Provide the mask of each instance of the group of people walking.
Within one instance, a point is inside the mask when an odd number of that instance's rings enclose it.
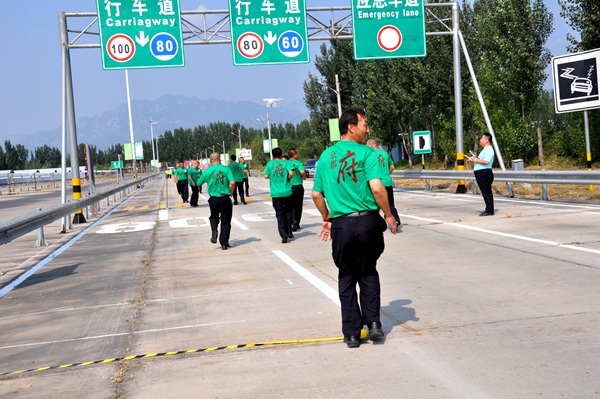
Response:
[[[365,324],[368,329],[368,338],[374,341],[383,339],[384,335],[380,318],[381,308],[381,292],[379,275],[376,266],[385,246],[383,235],[389,225],[392,234],[396,234],[401,221],[394,205],[393,184],[390,174],[393,170],[393,162],[387,153],[380,150],[376,139],[367,139],[370,131],[365,113],[362,109],[352,108],[345,111],[339,119],[341,140],[324,151],[315,174],[312,198],[323,220],[319,236],[324,241],[332,240],[332,258],[338,270],[338,286],[341,309],[344,341],[350,349],[361,346],[361,330]],[[303,182],[306,178],[306,173],[295,148],[289,149],[285,160],[282,148],[273,148],[273,159],[267,163],[264,176],[269,182],[273,208],[276,214],[278,232],[282,243],[288,243],[300,227],[304,195]],[[230,196],[234,196],[234,204],[238,203],[237,194],[244,205],[249,192],[243,190],[243,171],[247,169],[232,156],[229,169],[221,164],[219,154],[213,153],[210,157],[211,166],[204,172],[188,174],[193,191],[191,205],[197,204],[194,194],[202,184],[207,183],[211,215],[210,220],[212,232],[211,242],[217,243],[217,227],[220,219],[222,224],[219,242],[224,250],[228,248],[232,214],[232,204]],[[490,169],[493,161],[493,150],[490,155],[483,150],[480,157],[470,159],[484,169]],[[475,172],[479,185],[487,185],[494,178]],[[482,215],[493,215],[493,203],[489,205],[486,197],[486,210]],[[185,175],[178,169],[175,173],[178,188]],[[182,200],[187,201],[187,192],[181,183]],[[487,148],[491,139],[486,136],[482,140],[482,145]],[[360,297],[356,289],[357,284],[360,288]]]

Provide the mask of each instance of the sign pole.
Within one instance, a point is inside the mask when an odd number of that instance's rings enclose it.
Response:
[[[130,137],[132,148],[132,153],[133,177],[135,181],[137,175],[136,162],[136,154],[134,136],[132,121],[131,103],[130,96],[129,84],[128,73],[128,69],[125,69],[126,85],[127,99],[128,107],[129,123],[130,133]]]
[[[588,110],[584,110],[584,121],[585,135],[586,149],[587,165],[588,171],[592,171],[592,166],[591,147],[590,142],[589,127]],[[591,191],[595,190],[593,185],[589,185],[589,190]]]

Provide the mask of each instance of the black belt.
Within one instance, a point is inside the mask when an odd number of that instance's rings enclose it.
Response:
[[[378,215],[380,211],[376,211],[372,210],[370,211],[364,211],[356,212],[340,216],[341,218],[348,217],[357,217],[361,216]]]
[[[230,197],[230,195],[222,194],[224,195],[220,195],[217,197]]]

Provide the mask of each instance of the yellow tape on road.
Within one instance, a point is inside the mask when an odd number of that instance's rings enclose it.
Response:
[[[27,369],[10,372],[0,372],[0,376],[18,375],[26,373],[69,368],[74,367],[82,367],[97,364],[104,364],[122,361],[127,361],[137,359],[161,357],[207,352],[211,352],[224,350],[252,348],[269,346],[324,342],[337,341],[341,341],[345,337],[341,336],[340,337],[320,338],[311,339],[289,340],[254,343],[206,348],[202,349],[195,349],[148,354],[132,355],[122,357],[68,364],[64,364],[59,366],[48,366],[31,369]],[[368,334],[366,328],[361,331],[361,339],[366,338]]]

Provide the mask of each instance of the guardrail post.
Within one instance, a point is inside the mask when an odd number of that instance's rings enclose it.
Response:
[[[431,191],[430,182],[430,180],[429,179],[425,179],[426,185],[425,190],[427,191]]]
[[[109,207],[110,206],[109,197],[106,197],[106,206]]]
[[[478,189],[478,186],[475,180],[473,183],[473,195],[480,195],[480,193]]]
[[[547,184],[543,183],[545,184],[542,184],[542,194],[541,199],[544,200],[549,201],[550,199],[547,188]]]
[[[84,209],[84,216],[86,220],[89,218],[89,214],[88,207],[87,205]]]
[[[38,229],[38,233],[36,242],[34,246],[34,247],[47,246],[49,245],[46,240],[45,240],[43,227],[41,227]],[[40,212],[42,209],[43,208],[38,208],[37,207],[36,212]]]

